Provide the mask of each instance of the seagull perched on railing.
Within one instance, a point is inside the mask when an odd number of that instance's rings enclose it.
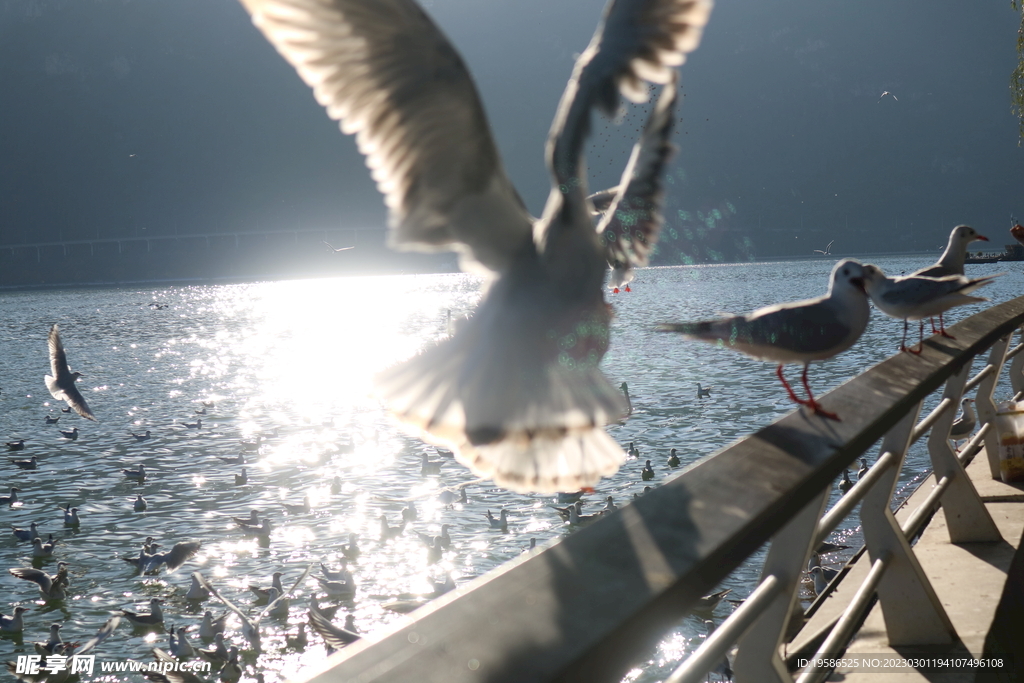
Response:
[[[664,164],[665,130],[672,126],[677,89],[674,70],[697,45],[711,8],[710,0],[611,1],[589,47],[580,55],[557,111],[546,149],[552,189],[541,219],[532,219],[504,171],[478,95],[463,61],[422,9],[411,0],[340,0],[327,4],[305,0],[242,0],[255,24],[294,67],[346,133],[354,133],[389,208],[392,244],[407,249],[459,251],[465,266],[488,270],[495,276],[476,311],[451,337],[378,377],[377,390],[401,420],[448,448],[478,475],[519,491],[553,492],[590,486],[619,468],[624,455],[603,428],[623,416],[625,402],[598,367],[608,347],[611,312],[604,299],[603,286],[608,261],[619,269],[643,264],[660,227],[660,173],[650,173],[651,164]],[[612,117],[619,109],[620,93],[637,103],[648,99],[647,81],[664,85],[641,144],[631,157],[628,178],[643,179],[640,184],[624,183],[596,230],[592,218],[583,156],[594,108]]]
[[[959,225],[952,230],[946,248],[938,261],[933,265],[914,272],[910,276],[919,276],[940,278],[955,275],[965,276],[965,262],[969,244],[975,241],[989,241],[987,237],[979,234],[972,227],[965,225]],[[949,336],[944,329],[943,312],[938,314],[940,324],[938,333],[943,336]],[[931,329],[935,332],[934,321]]]
[[[45,376],[46,385],[53,398],[59,401],[64,401],[81,416],[95,421],[96,418],[76,386],[78,378],[84,376],[79,372],[71,372],[59,332],[58,326],[54,324],[51,328],[48,336],[49,356],[52,375]]]
[[[987,299],[969,295],[975,290],[990,283],[997,275],[969,279],[961,275],[943,277],[913,276],[889,278],[876,266],[867,264],[864,268],[864,287],[877,308],[887,315],[904,321],[904,331],[899,350],[919,354],[924,349],[921,345],[916,352],[905,345],[909,319],[920,321],[920,341],[923,342],[923,319],[937,316],[954,307],[987,301]]]
[[[832,270],[828,294],[817,298],[765,307],[748,314],[708,321],[659,325],[659,331],[680,333],[689,338],[730,347],[754,357],[779,363],[776,373],[792,401],[811,408],[816,414],[832,419],[839,419],[835,414],[824,410],[814,398],[807,380],[808,367],[811,362],[828,359],[850,348],[866,329],[870,314],[870,308],[864,289],[864,266],[855,260],[847,259],[837,263]],[[808,395],[807,399],[799,399],[783,376],[784,363],[803,363],[802,383]]]

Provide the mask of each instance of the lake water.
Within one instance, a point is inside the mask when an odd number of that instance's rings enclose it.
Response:
[[[248,607],[253,601],[248,584],[269,585],[272,572],[281,571],[288,586],[311,561],[336,565],[348,533],[358,533],[363,556],[352,566],[359,591],[335,618],[351,611],[361,632],[371,633],[402,617],[381,606],[401,593],[423,593],[448,570],[460,585],[519,555],[534,537],[540,544],[569,533],[544,497],[514,494],[484,482],[468,486],[469,502],[447,511],[437,500],[439,490],[475,479],[463,466],[449,460],[438,477],[421,477],[420,454],[436,452],[397,427],[368,392],[373,374],[446,334],[446,310],[457,316],[470,312],[480,296],[478,279],[447,274],[348,278],[251,284],[1,293],[0,303],[0,436],[6,441],[26,438],[26,449],[11,456],[39,456],[40,469],[24,472],[5,462],[0,487],[19,486],[24,504],[2,512],[7,522],[25,528],[33,520],[62,540],[55,558],[71,564],[73,595],[62,603],[42,603],[35,586],[2,573],[3,613],[28,605],[24,638],[0,638],[0,661],[32,653],[32,641],[45,641],[50,622],[61,621],[66,640],[86,640],[117,608],[146,609],[149,597],[165,598],[166,625],[197,625],[203,610],[223,611],[214,604],[192,605],[183,600],[191,571],[200,570],[230,599]],[[634,442],[642,454],[598,486],[586,509],[594,511],[608,494],[623,505],[646,485],[639,476],[645,458],[654,460],[657,484],[674,475],[665,460],[674,446],[685,464],[708,455],[793,410],[770,366],[718,348],[652,332],[653,324],[747,311],[771,303],[815,296],[826,290],[832,259],[799,262],[641,269],[630,293],[609,296],[617,315],[604,370],[614,382],[628,381],[635,411],[625,424],[609,429],[620,443]],[[286,648],[285,639],[305,618],[306,599],[316,586],[311,576],[299,589],[288,620],[265,619],[262,655],[245,654],[246,679],[261,671],[268,683],[293,675],[326,655],[318,636],[302,651]],[[895,353],[901,323],[874,312],[868,331],[854,349],[811,369],[812,387],[821,394]],[[53,322],[60,325],[71,368],[86,374],[80,385],[99,422],[62,414],[42,382],[48,370],[46,333]],[[186,539],[203,541],[200,554],[175,573],[141,577],[118,557],[136,554],[145,536],[154,536],[166,547]],[[628,680],[659,681],[702,639],[703,625],[688,616],[630,676]],[[416,502],[420,518],[409,527],[434,536],[442,523],[452,524],[453,547],[437,565],[427,565],[427,549],[411,531],[386,545],[379,542],[379,516],[384,513],[394,525],[410,499]],[[166,634],[134,631],[125,623],[97,650],[98,659],[149,658],[153,646],[167,647]],[[968,266],[969,276],[1010,270],[983,292],[997,302],[1024,292],[1021,269],[997,265]],[[238,454],[239,441],[276,428],[279,432],[250,459],[248,485],[234,486],[239,467],[217,459]],[[252,508],[272,516],[277,527],[266,547],[240,535],[230,517],[247,515]],[[31,566],[30,546],[6,534],[0,542],[0,566]],[[900,486],[905,490],[926,475],[927,457],[921,444],[912,451]],[[755,557],[725,582],[741,598],[751,589],[759,570]],[[912,271],[935,257],[875,259],[888,274]],[[79,531],[64,530],[58,504],[77,505],[83,522]],[[509,510],[509,533],[490,530],[483,513]],[[120,470],[142,464],[151,475],[142,485],[126,480]],[[185,428],[202,400],[214,402],[198,430]],[[282,503],[298,504],[306,493],[314,512],[289,516]],[[858,540],[855,517],[833,538]],[[139,491],[149,502],[148,512],[134,513],[132,502]],[[696,382],[714,387],[711,399],[697,400]],[[949,323],[981,310],[975,306],[951,312]],[[57,430],[79,427],[78,441],[65,440]],[[138,444],[129,434],[151,430],[153,439]],[[332,496],[329,485],[336,475],[343,481],[342,493]],[[62,416],[58,426],[43,424],[45,415]],[[237,629],[227,639],[241,647],[245,643]],[[718,621],[732,608],[726,602],[715,612]]]

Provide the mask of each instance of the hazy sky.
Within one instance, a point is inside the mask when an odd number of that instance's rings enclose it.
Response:
[[[1008,88],[1019,19],[1004,0],[778,0],[725,0],[716,5],[701,46],[682,69],[683,102],[677,136],[680,151],[670,172],[669,226],[699,231],[692,240],[724,240],[747,234],[757,254],[805,252],[835,237],[837,251],[935,247],[960,222],[971,223],[1003,244],[1011,211],[1024,216],[1024,149],[1018,147]],[[290,67],[270,47],[235,0],[5,0],[0,9],[0,243],[74,236],[308,227],[384,226],[384,207],[350,138],[343,137]],[[576,55],[586,47],[604,3],[599,0],[434,0],[424,5],[460,51],[476,79],[508,171],[533,212],[538,213],[549,189],[541,152],[554,109]],[[616,183],[643,112],[628,114],[618,128],[599,129],[590,157],[593,190]]]

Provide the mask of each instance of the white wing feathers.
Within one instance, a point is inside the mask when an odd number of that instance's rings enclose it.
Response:
[[[343,133],[353,134],[390,211],[391,243],[398,248],[425,250],[454,249],[499,272],[532,236],[532,220],[503,170],[477,91],[461,58],[430,18],[411,0],[242,0],[256,25],[309,86],[330,117],[340,121]]]
[[[663,89],[647,123],[641,138],[634,147],[620,184],[597,227],[597,232],[601,235],[613,273],[609,285],[617,287],[631,280],[633,267],[647,266],[649,256],[658,238],[663,220],[662,212],[664,195],[661,179],[665,165],[675,149],[670,140],[673,129],[675,104],[677,100],[677,85],[674,77]],[[599,199],[603,199],[602,193],[598,193]]]
[[[606,8],[604,17],[586,50],[577,61],[558,108],[548,141],[548,164],[561,185],[579,175],[583,143],[589,131],[589,111],[595,107],[610,117],[618,109],[620,93],[633,102],[645,102],[650,96],[644,81],[666,85],[672,80],[673,68],[685,62],[685,54],[697,48],[712,7],[712,0],[613,0]]]

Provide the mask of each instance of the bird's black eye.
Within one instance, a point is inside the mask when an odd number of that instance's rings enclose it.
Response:
[[[849,275],[849,271],[848,269],[844,269],[843,272],[844,275]]]

